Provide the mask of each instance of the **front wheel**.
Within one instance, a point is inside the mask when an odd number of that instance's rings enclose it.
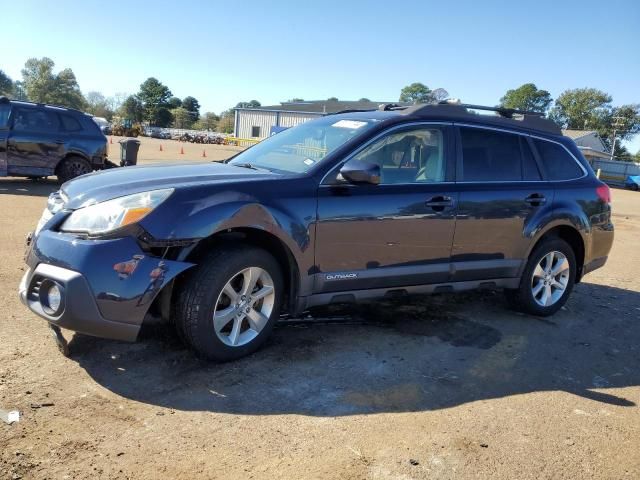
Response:
[[[227,361],[247,355],[255,351],[266,341],[278,317],[283,294],[283,284],[282,275],[278,262],[266,251],[249,246],[243,247],[223,247],[207,256],[199,267],[180,285],[173,315],[178,330],[185,342],[201,356],[210,360]]]
[[[548,316],[553,314],[565,304],[573,288],[576,275],[576,263],[574,251],[564,240],[557,238],[551,238],[544,241],[534,249],[529,258],[518,289],[505,291],[509,303],[517,310],[537,316]]]

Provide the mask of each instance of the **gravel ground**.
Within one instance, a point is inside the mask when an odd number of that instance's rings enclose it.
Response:
[[[61,357],[45,323],[21,305],[15,292],[24,269],[22,258],[24,236],[34,226],[55,183],[2,179],[0,185],[0,241],[3,247],[0,268],[0,409],[19,409],[21,421],[10,426],[0,422],[0,479],[302,478],[381,479],[441,478],[554,479],[640,479],[640,288],[639,271],[640,193],[614,190],[616,240],[608,265],[585,278],[563,310],[548,320],[515,314],[507,310],[501,294],[492,292],[424,297],[401,303],[379,303],[350,308],[317,310],[313,324],[306,320],[283,322],[265,348],[251,357],[223,365],[201,363],[185,350],[167,326],[149,326],[138,343],[130,344],[66,334],[70,338],[71,358]]]

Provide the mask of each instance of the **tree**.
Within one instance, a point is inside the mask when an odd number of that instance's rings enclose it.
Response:
[[[358,99],[358,102],[371,102],[371,100],[365,97]]]
[[[332,102],[337,102],[339,101],[337,97],[329,97],[327,100],[327,101]]]
[[[218,123],[220,119],[215,113],[211,112],[206,112],[201,116],[199,120],[195,122],[192,128],[198,130],[216,131]]]
[[[258,108],[262,105],[259,101],[255,100],[251,100],[250,102],[238,102],[238,103],[235,108]]]
[[[93,91],[89,91],[86,96],[87,108],[87,112],[95,116],[99,117],[103,117],[110,120],[113,115],[114,111],[111,107],[112,101],[99,92]]]
[[[574,129],[595,129],[602,128],[606,123],[606,118],[610,115],[612,98],[609,94],[593,88],[581,88],[577,89],[564,91],[556,100],[555,105],[549,114],[551,118],[565,128]]]
[[[550,117],[564,128],[590,130],[596,130],[605,143],[608,149],[612,149],[614,134],[617,142],[628,139],[640,131],[640,105],[636,104],[624,105],[616,107],[611,106],[612,98],[609,94],[593,88],[582,88],[564,91],[557,99],[553,108],[550,113]]]
[[[304,99],[295,97],[291,99],[286,103],[295,103],[304,102]]]
[[[185,107],[179,107],[172,110],[171,109],[171,113],[173,118],[173,125],[175,128],[188,129],[192,127],[194,120],[192,114]]]
[[[182,107],[192,115],[192,120],[195,121],[199,119],[200,115],[199,111],[200,109],[200,105],[197,99],[191,96],[188,96],[183,99],[182,103]]]
[[[0,69],[0,96],[12,96],[14,89],[14,84],[11,78],[7,75]]]
[[[82,109],[86,108],[86,103],[82,95],[76,78],[72,70],[67,68],[62,70],[56,74],[52,71],[55,64],[51,59],[44,57],[40,59],[34,58],[28,59],[22,72],[24,89],[29,100],[41,103],[48,103],[61,105],[73,108]]]
[[[430,94],[431,100],[432,103],[436,103],[445,100],[449,97],[449,93],[446,89],[442,88],[437,88],[433,90],[432,90]]]
[[[217,131],[224,133],[229,133],[227,134],[233,133],[234,129],[235,113],[233,109],[229,109],[221,113],[219,122],[217,126]],[[235,107],[238,108],[243,108],[241,107]]]
[[[538,89],[534,83],[526,83],[515,89],[508,90],[504,96],[500,100],[501,107],[546,113],[552,102],[552,97],[548,91]]]
[[[119,110],[120,116],[126,119],[129,119],[137,123],[142,122],[144,113],[144,108],[142,103],[135,95],[130,95],[122,104]]]
[[[152,76],[140,85],[140,90],[137,96],[142,103],[144,110],[144,119],[148,121],[153,125],[163,126],[171,122],[171,114],[168,109],[170,99],[172,94],[169,88]]]
[[[418,82],[416,82],[402,88],[399,100],[401,102],[417,104],[422,103],[431,103],[432,99],[431,94],[431,89],[425,85]]]
[[[173,96],[168,100],[168,106],[171,110],[182,107],[182,101],[179,97]]]

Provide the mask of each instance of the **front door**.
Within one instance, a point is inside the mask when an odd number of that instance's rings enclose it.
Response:
[[[340,180],[338,173],[340,165],[327,175],[319,188],[318,201],[318,221],[316,233],[316,262],[315,293],[438,283],[448,281],[451,246],[454,234],[457,194],[454,189],[452,163],[449,159],[453,144],[451,127],[440,124],[421,124],[416,126],[393,129],[370,143],[351,157],[364,162],[379,164],[381,171],[380,185],[353,185]]]
[[[539,167],[530,147],[528,136],[478,127],[462,126],[458,130],[458,162],[456,170],[459,196],[455,235],[452,252],[452,281],[467,281],[517,277],[522,266],[530,243],[527,227],[537,223],[536,219],[548,213],[553,205],[553,189],[542,179]]]
[[[12,127],[7,144],[7,160],[9,173],[17,175],[50,175],[54,173],[54,168],[62,157],[64,149],[64,140],[58,116],[54,111],[35,107],[22,106],[14,108],[11,121]]]

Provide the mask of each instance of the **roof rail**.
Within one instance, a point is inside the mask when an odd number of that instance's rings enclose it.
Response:
[[[376,111],[375,109],[347,109],[339,111],[325,114],[327,115],[333,115],[349,113],[367,112]]]
[[[499,107],[493,107],[471,104],[453,103],[446,101],[435,104],[419,104],[410,107],[399,113],[407,115],[436,115],[461,120],[478,120],[479,114],[472,111],[474,110],[493,111],[499,114],[495,117],[489,116],[482,116],[482,120],[496,125],[513,126],[532,129],[554,134],[561,134],[561,129],[556,123],[544,117],[544,113]]]
[[[380,104],[378,108],[378,110],[383,111],[389,111],[404,110],[408,108],[408,106],[406,105],[400,105],[396,103],[390,103],[386,104]]]
[[[85,113],[80,110],[70,107],[60,105],[44,103],[35,102],[24,100],[19,100],[15,99],[13,100],[7,99],[7,101],[28,105],[34,105],[40,107],[50,107],[70,111],[75,111]],[[0,97],[0,100],[5,98],[7,97]]]

